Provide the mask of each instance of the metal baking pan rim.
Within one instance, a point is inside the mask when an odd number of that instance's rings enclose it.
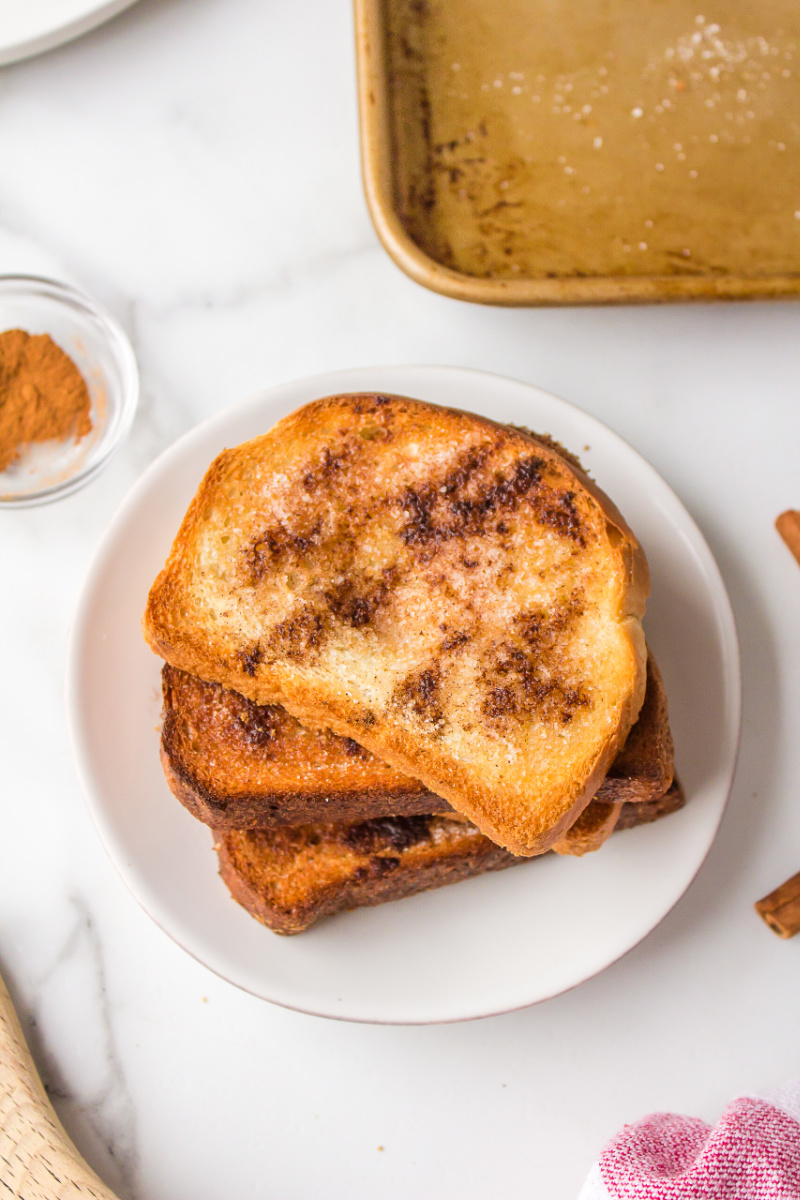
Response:
[[[800,273],[752,277],[734,275],[566,276],[551,278],[490,279],[467,275],[442,265],[425,253],[406,231],[395,206],[391,152],[391,136],[387,90],[388,85],[379,8],[382,0],[354,0],[363,183],[370,215],[378,237],[395,264],[414,281],[449,298],[500,306],[565,306],[782,299],[800,297]]]

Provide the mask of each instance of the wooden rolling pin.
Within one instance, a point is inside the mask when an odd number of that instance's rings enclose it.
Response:
[[[75,1148],[58,1119],[41,1083],[4,983],[0,976],[0,1184],[0,1198],[23,1200],[116,1200],[114,1194],[101,1182]]]

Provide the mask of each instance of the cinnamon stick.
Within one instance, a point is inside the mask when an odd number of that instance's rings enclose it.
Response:
[[[776,528],[786,544],[796,559],[800,564],[800,512],[796,510],[787,510],[778,516],[775,522]]]
[[[800,872],[789,879],[768,895],[755,903],[755,909],[771,929],[781,938],[789,938],[800,932]]]
[[[800,931],[800,872],[755,904],[756,911],[773,931],[782,938],[790,938]],[[775,527],[795,558],[800,564],[800,511],[790,509],[780,514],[775,521]]]

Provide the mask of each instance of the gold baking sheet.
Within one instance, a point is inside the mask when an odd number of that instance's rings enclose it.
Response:
[[[786,296],[800,293],[800,3],[791,0],[634,0],[356,0],[363,163],[368,202],[378,233],[395,261],[417,281],[451,296],[492,303],[533,304]]]

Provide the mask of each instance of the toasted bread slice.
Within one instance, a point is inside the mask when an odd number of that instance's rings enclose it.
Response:
[[[553,851],[561,855],[581,857],[586,854],[597,851],[616,829],[623,806],[623,801],[607,802],[600,801],[595,797],[579,816],[574,824],[553,847]]]
[[[235,692],[166,665],[161,673],[164,708],[160,757],[171,791],[196,817],[215,828],[245,829],[278,825],[298,825],[320,820],[344,821],[400,814],[413,815],[450,810],[446,801],[435,798],[424,786],[384,763],[350,739],[322,730],[308,730],[278,705],[259,706]]]
[[[602,785],[596,795],[597,799],[622,801],[626,803],[647,802],[662,795],[672,782],[674,771],[674,748],[669,719],[667,698],[660,672],[652,654],[648,652],[646,693],[638,720],[633,726],[624,745],[612,763]]]
[[[312,824],[263,830],[218,832],[216,845],[221,875],[235,900],[266,926],[281,934],[300,933],[320,918],[343,910],[376,905],[527,861],[497,846],[470,823],[457,822],[440,815],[423,815],[356,822]],[[682,790],[677,780],[662,798],[644,804],[624,804],[617,828],[626,828],[667,815],[685,804]],[[587,809],[616,807],[595,800]]]
[[[670,786],[664,794],[635,802],[605,801],[595,798],[584,810],[573,826],[553,848],[558,854],[580,856],[598,850],[612,833],[651,822],[683,806],[685,802],[684,790],[677,776],[673,776]]]
[[[443,798],[501,845],[522,856],[544,852],[566,832],[597,790],[640,710],[645,688],[645,650],[641,620],[650,583],[644,554],[616,508],[586,475],[542,440],[477,416],[398,397],[361,395],[333,397],[306,405],[262,437],[221,454],[212,464],[183,522],[165,567],[151,590],[143,627],[151,646],[170,664],[237,691],[259,704],[280,704],[307,726],[327,728],[358,743]]]
[[[309,731],[279,706],[259,706],[236,693],[165,664],[162,673],[164,712],[161,746],[162,762],[171,790],[194,815],[212,827],[242,829],[400,815],[420,815],[453,811],[449,804],[353,742],[327,731]],[[594,798],[610,801],[644,801],[662,796],[673,779],[673,752],[666,701],[660,674],[652,656],[648,654],[646,695],[639,717]],[[565,836],[574,843],[580,819]]]

